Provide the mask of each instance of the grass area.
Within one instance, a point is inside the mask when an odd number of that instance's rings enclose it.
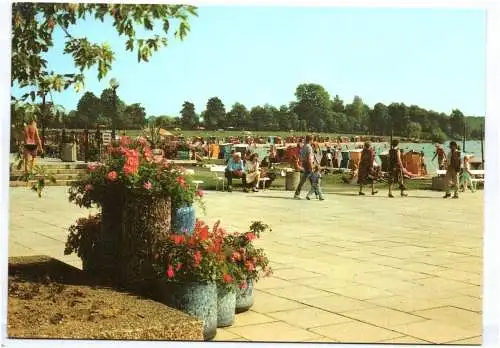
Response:
[[[357,191],[359,186],[344,183],[342,178],[346,174],[327,174],[323,176],[322,183],[322,188],[325,193],[339,191],[343,192],[348,191]],[[209,171],[205,168],[196,167],[193,179],[203,181],[203,183],[199,186],[204,190],[216,190],[216,183],[215,174]],[[429,179],[425,180],[419,179],[417,180],[408,180],[406,183],[408,190],[431,190],[431,180]],[[279,176],[272,184],[270,190],[284,190],[285,186],[285,178]],[[235,189],[241,189],[241,180],[234,180],[233,185]],[[376,184],[375,187],[379,190],[387,190],[388,186],[385,184]],[[223,173],[218,173],[219,176],[223,176]],[[309,187],[307,183],[305,187]]]

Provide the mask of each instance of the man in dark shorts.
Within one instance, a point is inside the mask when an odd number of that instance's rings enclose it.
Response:
[[[314,155],[312,145],[311,145],[313,138],[311,135],[307,135],[305,139],[305,145],[301,148],[300,152],[301,172],[302,170],[300,182],[297,187],[294,195],[294,199],[300,199],[300,195],[302,188],[304,184],[310,176],[312,172],[313,167]]]
[[[37,155],[38,150],[43,151],[41,144],[41,142],[35,120],[33,119],[24,127],[24,171],[25,175],[32,171],[35,159]]]

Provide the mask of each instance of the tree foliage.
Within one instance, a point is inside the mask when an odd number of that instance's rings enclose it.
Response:
[[[225,124],[226,114],[225,107],[221,100],[217,97],[213,97],[208,100],[207,104],[206,109],[203,115],[205,124],[209,129],[215,129],[220,126]]]
[[[36,98],[37,94],[63,90],[73,85],[77,91],[82,88],[84,81],[84,72],[97,66],[98,79],[104,78],[111,69],[115,56],[111,48],[107,43],[99,44],[91,42],[85,37],[75,37],[71,32],[72,27],[88,18],[94,18],[101,21],[110,18],[117,33],[126,39],[126,49],[137,54],[138,61],[148,61],[154,52],[167,45],[172,20],[179,23],[173,35],[182,40],[190,30],[188,18],[197,15],[196,7],[184,5],[130,4],[66,3],[14,2],[12,6],[12,66],[11,81],[12,85],[17,84],[22,88],[32,89],[23,98],[31,97],[33,102]],[[48,62],[44,56],[54,45],[53,34],[58,28],[65,33],[64,53],[72,56],[75,67],[74,71],[54,72],[48,70]],[[138,26],[152,33],[158,25],[161,25],[164,35],[153,34],[148,38],[137,37]]]
[[[188,101],[184,101],[183,107],[181,111],[181,124],[183,128],[187,129],[191,129],[195,127],[198,123],[199,121],[195,111],[195,108],[194,104]]]

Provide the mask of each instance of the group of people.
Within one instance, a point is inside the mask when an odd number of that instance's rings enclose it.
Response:
[[[448,155],[443,156],[444,150],[436,153],[437,156],[442,156],[438,159],[440,168],[446,168],[446,192],[443,198],[459,198],[458,194],[460,186],[465,190],[469,187],[473,190],[471,181],[472,177],[470,170],[470,157],[465,155],[463,167],[461,161],[461,155],[458,145],[453,140],[450,144],[450,151]],[[306,136],[305,143],[300,150],[300,165],[298,169],[301,171],[301,178],[294,195],[294,199],[301,199],[300,195],[304,184],[309,180],[311,184],[311,188],[305,197],[309,200],[313,192],[319,200],[324,200],[321,190],[321,176],[319,163],[316,158],[311,136]],[[394,185],[398,185],[401,197],[407,197],[407,188],[405,184],[405,179],[414,177],[415,175],[407,170],[403,163],[398,140],[393,140],[390,147],[389,153],[388,174],[387,178],[388,186],[388,198],[394,198],[393,191]],[[367,185],[371,185],[371,194],[375,196],[378,192],[375,188],[375,183],[382,180],[382,172],[380,167],[375,160],[375,151],[370,142],[365,142],[361,155],[358,171],[359,196],[364,196],[363,188]],[[454,192],[453,197],[451,193],[452,188]],[[442,150],[442,146],[437,148]],[[446,157],[446,161],[441,159]],[[421,156],[423,162],[423,153]]]
[[[273,163],[279,163],[279,159],[276,150],[272,146],[268,154],[260,163],[258,153],[247,151],[243,156],[240,152],[232,151],[231,156],[227,162],[225,172],[225,176],[228,183],[228,191],[231,192],[233,179],[241,179],[244,192],[249,192],[250,187],[253,192],[257,192],[262,178],[267,178],[263,184],[265,187],[269,187],[276,178],[276,174],[272,169]]]

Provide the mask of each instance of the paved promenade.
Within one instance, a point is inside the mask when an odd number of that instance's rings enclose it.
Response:
[[[439,192],[413,190],[408,198],[387,199],[386,195],[358,197],[353,186],[353,193],[326,194],[326,201],[292,201],[290,192],[269,191],[253,194],[210,192],[206,194],[207,211],[206,222],[215,222],[218,218],[230,230],[245,230],[253,220],[262,220],[272,226],[273,231],[263,236],[259,243],[269,253],[275,273],[272,277],[261,280],[257,285],[255,304],[251,311],[238,315],[234,326],[218,331],[217,340],[341,342],[346,343],[446,343],[481,344],[483,199],[483,192],[463,194],[460,200],[443,200]],[[64,256],[63,252],[68,226],[89,212],[68,203],[66,188],[48,187],[41,200],[26,188],[11,188],[9,256],[45,254],[79,267],[81,263],[76,255]]]

